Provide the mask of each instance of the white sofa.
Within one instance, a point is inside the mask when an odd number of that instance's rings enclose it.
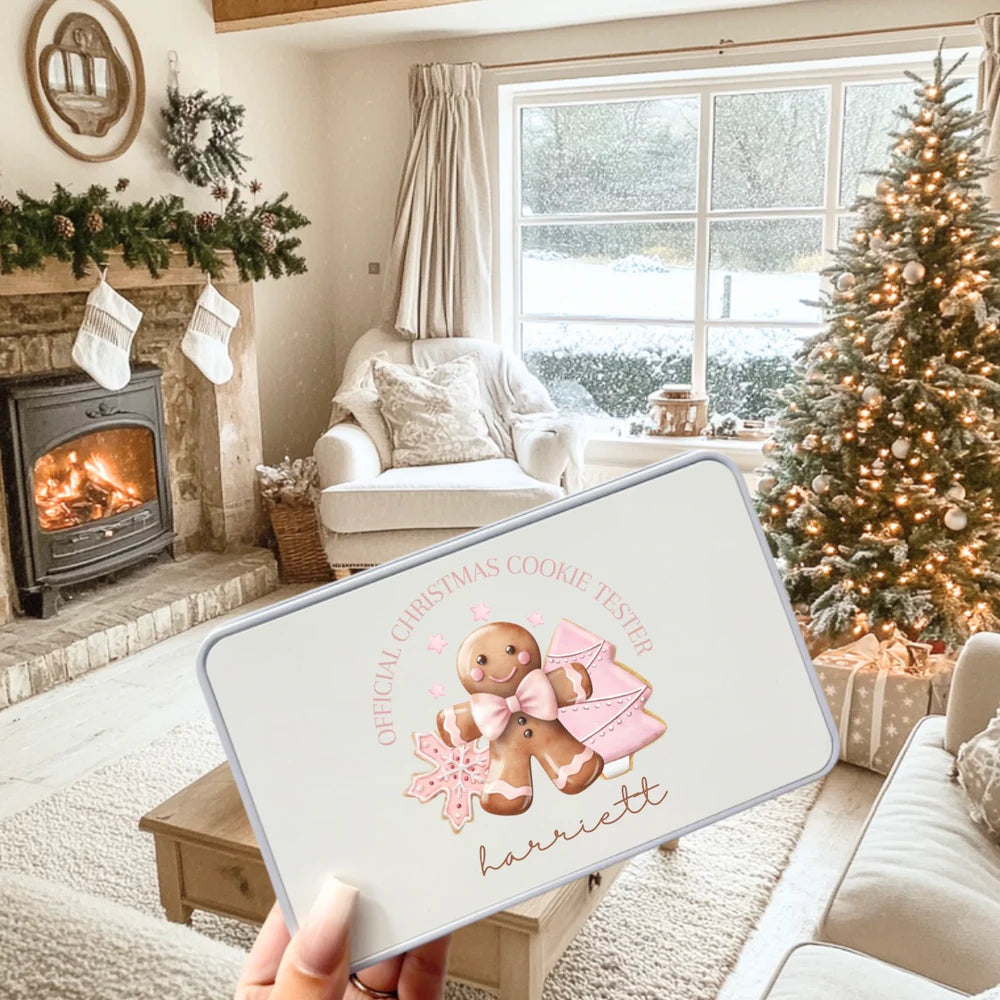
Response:
[[[322,489],[319,508],[325,550],[334,570],[372,566],[564,496],[563,476],[571,459],[562,438],[552,431],[512,430],[515,457],[410,468],[384,468],[373,439],[354,421],[334,424],[317,442],[314,450]],[[362,335],[349,353],[344,371],[354,373],[363,361],[381,352],[398,364],[413,363],[413,343],[394,332],[376,328]],[[501,350],[492,343],[464,337],[453,342],[455,352],[496,352]]]
[[[877,799],[846,868],[830,900],[819,929],[819,937],[839,949],[810,944],[792,952],[772,985],[766,1000],[873,1000],[890,997],[906,1000],[928,1000],[979,993],[1000,984],[1000,846],[971,821],[966,794],[951,776],[959,746],[984,728],[1000,706],[1000,634],[975,635],[964,647],[956,668],[946,716],[929,716],[917,726]]]

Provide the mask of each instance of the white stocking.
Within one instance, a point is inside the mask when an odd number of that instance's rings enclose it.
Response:
[[[113,391],[123,388],[131,380],[130,351],[133,338],[142,318],[143,313],[115,291],[106,281],[104,271],[98,284],[88,296],[84,316],[72,349],[72,360],[104,388]]]
[[[197,302],[194,313],[181,343],[181,350],[202,372],[214,384],[223,384],[233,376],[233,365],[228,353],[228,344],[231,333],[240,318],[240,309],[217,292],[209,278]]]

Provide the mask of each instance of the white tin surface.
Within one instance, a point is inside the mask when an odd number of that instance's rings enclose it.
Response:
[[[697,453],[644,470],[247,616],[213,633],[199,655],[199,675],[286,918],[294,928],[307,911],[326,871],[361,889],[361,903],[351,947],[355,970],[823,776],[837,760],[837,734],[740,475],[729,461]],[[434,794],[433,779],[458,780],[415,753],[415,737],[457,765],[468,790],[482,775],[460,760],[486,763],[500,753],[483,738],[454,753],[436,722],[439,711],[471,701],[456,672],[456,655],[469,634],[499,622],[515,623],[533,636],[547,670],[572,660],[588,671],[595,695],[560,708],[555,722],[591,744],[587,752],[618,756],[634,734],[637,750],[605,765],[614,777],[599,776],[575,795],[550,780],[536,758],[529,763],[534,797],[519,815],[493,814],[474,796],[471,821],[463,821],[459,795]],[[587,710],[608,725],[592,734],[582,722]],[[562,657],[579,635],[592,636],[601,649],[584,642]],[[514,700],[509,726],[516,727],[520,702]],[[616,693],[624,699],[620,719],[613,710]]]

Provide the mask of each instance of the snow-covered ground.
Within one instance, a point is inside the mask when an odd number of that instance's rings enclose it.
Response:
[[[695,278],[693,267],[666,267],[657,258],[634,255],[619,261],[595,262],[567,259],[540,259],[528,253],[522,260],[523,313],[532,315],[627,316],[642,320],[689,320],[694,318]],[[709,276],[709,318],[781,323],[785,321],[819,322],[819,311],[801,302],[819,298],[820,280],[816,273],[762,273],[714,270]],[[727,278],[730,286],[728,311],[724,306]]]

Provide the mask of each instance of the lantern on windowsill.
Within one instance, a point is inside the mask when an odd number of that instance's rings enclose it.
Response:
[[[649,434],[659,436],[693,437],[702,434],[708,424],[708,396],[703,394],[695,394],[691,385],[666,385],[648,397],[649,409]]]

